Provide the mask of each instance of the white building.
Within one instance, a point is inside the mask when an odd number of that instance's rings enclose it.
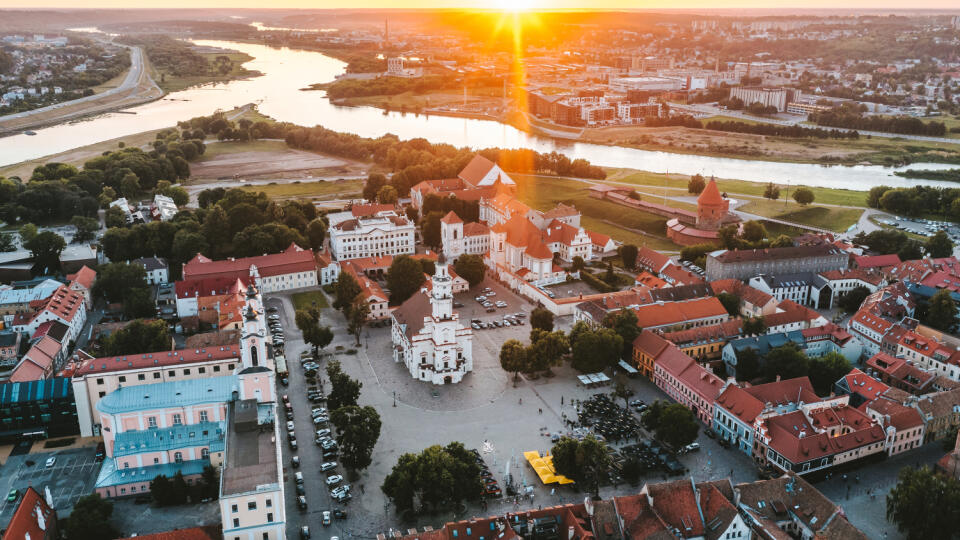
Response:
[[[457,214],[451,211],[441,221],[442,254],[449,260],[453,260],[463,254],[482,255],[489,249],[489,227],[479,222],[464,223]]]
[[[365,257],[395,256],[405,254],[413,254],[415,250],[415,227],[413,223],[393,210],[385,210],[372,215],[351,218],[331,226],[329,231],[331,252],[334,259],[339,261]]]
[[[412,377],[439,385],[460,382],[466,374],[472,371],[472,330],[461,323],[458,314],[453,311],[453,280],[448,272],[446,263],[442,258],[436,265],[436,272],[431,281],[432,288],[420,290],[395,310],[392,315],[392,338],[394,346],[394,362],[404,362]]]
[[[146,283],[149,285],[158,285],[168,283],[169,279],[169,271],[168,264],[165,259],[154,257],[144,257],[133,261],[133,263],[144,268],[146,275]]]
[[[169,221],[178,213],[178,208],[172,198],[158,194],[155,195],[153,203],[151,207],[151,215],[154,220]]]

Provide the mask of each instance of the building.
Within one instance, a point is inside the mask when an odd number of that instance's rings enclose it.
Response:
[[[394,361],[403,363],[414,379],[439,385],[461,382],[466,374],[473,370],[472,344],[472,329],[460,322],[458,314],[453,310],[452,279],[447,270],[447,263],[441,259],[436,265],[436,272],[431,280],[431,290],[424,289],[415,294],[393,311],[391,335],[394,346]]]
[[[960,381],[960,352],[952,346],[931,337],[924,336],[912,330],[906,330],[897,342],[897,356],[908,360],[921,369],[946,377],[954,381]]]
[[[441,221],[442,254],[449,260],[454,260],[462,254],[482,255],[489,250],[490,233],[489,229],[485,224],[478,222],[464,223],[455,212],[450,211]]]
[[[757,355],[761,367],[766,355],[772,349],[792,344],[809,357],[821,357],[829,353],[837,353],[842,355],[849,361],[854,362],[859,359],[862,353],[862,348],[859,342],[843,329],[831,323],[821,326],[784,332],[776,332],[758,336],[745,337],[729,341],[722,349],[721,356],[729,376],[736,376],[738,357],[746,349],[752,349]]]
[[[776,108],[778,112],[785,112],[789,103],[794,102],[797,91],[785,88],[773,88],[745,87],[739,86],[731,88],[730,99],[740,99],[746,108],[755,103],[759,103],[764,106]]]
[[[5,369],[12,367],[16,364],[19,356],[21,343],[21,333],[14,331],[2,331],[0,334],[0,368]]]
[[[240,363],[240,352],[237,344],[218,347],[158,352],[98,358],[88,358],[80,362],[71,379],[73,393],[76,397],[76,409],[80,423],[81,434],[86,437],[99,435],[102,427],[96,413],[98,403],[107,395],[123,387],[217,377],[232,373]]]
[[[62,285],[49,296],[42,300],[31,302],[29,311],[16,314],[13,318],[11,327],[15,330],[32,334],[43,324],[50,321],[57,321],[67,326],[66,343],[75,342],[85,323],[87,315],[86,306],[83,294],[71,289],[67,285]]]
[[[924,443],[945,438],[952,435],[960,425],[960,388],[951,390],[924,395],[914,404],[924,420]]]
[[[749,285],[757,290],[771,295],[779,301],[790,300],[801,305],[817,308],[827,308],[833,295],[827,280],[818,274],[810,272],[773,275],[763,274],[749,278]]]
[[[864,412],[884,429],[886,436],[885,446],[888,457],[895,455],[917,448],[923,443],[925,426],[922,418],[917,410],[894,399],[885,396],[881,396],[865,404]]]
[[[690,478],[656,484],[646,483],[637,495],[615,497],[613,501],[618,522],[623,524],[622,535],[618,534],[614,538],[635,539],[647,538],[664,539],[716,539],[751,538],[751,532],[734,505],[735,492],[729,479],[697,482]]]
[[[325,251],[320,251],[315,254],[319,279],[319,283],[321,286],[333,284],[337,281],[340,271],[340,266],[338,262],[333,260],[330,254]]]
[[[163,258],[159,258],[155,257],[146,257],[134,260],[132,263],[145,269],[146,281],[148,285],[159,285],[169,283],[169,269],[167,261]]]
[[[14,511],[10,520],[2,530],[3,538],[11,540],[58,540],[60,536],[57,514],[48,490],[46,492],[47,498],[43,497],[38,491],[31,486],[27,486]]]
[[[735,503],[756,538],[768,539],[799,538],[807,540],[818,539],[868,540],[867,536],[848,521],[843,509],[825,496],[798,474],[788,472],[780,477],[748,483],[737,484],[734,489],[736,494]]]
[[[679,347],[681,351],[701,362],[711,361],[720,359],[723,347],[732,340],[742,336],[743,319],[736,318],[714,325],[696,327],[690,329],[664,333],[663,338]]]
[[[224,539],[242,539],[285,540],[286,536],[286,512],[281,451],[278,442],[280,435],[275,415],[275,404],[254,399],[233,400],[228,403],[225,442],[225,458],[222,466],[219,495],[219,501]]]
[[[31,304],[41,301],[49,297],[64,284],[51,278],[39,278],[26,282],[0,285],[0,316],[13,315],[31,311]],[[85,285],[88,281],[92,288],[92,280],[86,279],[87,273],[82,281]],[[71,276],[77,277],[73,273]]]
[[[66,355],[65,346],[51,336],[45,335],[36,342],[21,359],[9,376],[9,382],[26,382],[51,378],[60,368]]]
[[[710,282],[715,294],[726,293],[735,295],[740,299],[739,314],[745,317],[764,317],[778,312],[779,301],[771,295],[748,285],[737,279],[724,279]]]
[[[724,279],[733,279],[746,280],[761,274],[775,274],[806,272],[820,273],[832,270],[842,270],[847,268],[848,256],[846,252],[832,245],[809,246],[744,250],[720,250],[709,253],[706,260],[706,279],[711,282]]]
[[[151,217],[154,221],[169,221],[173,219],[179,210],[172,198],[164,195],[156,194],[150,209]]]
[[[303,249],[293,243],[281,253],[252,257],[214,261],[198,253],[192,260],[183,265],[182,281],[217,278],[248,279],[254,269],[260,280],[257,284],[260,293],[269,293],[317,286],[317,270],[312,251]]]
[[[705,297],[682,302],[664,302],[639,306],[635,310],[638,320],[638,326],[647,329],[679,330],[698,327],[715,325],[726,321],[730,318],[727,311],[716,297]]]
[[[654,383],[674,400],[692,410],[696,417],[708,426],[711,425],[714,414],[714,404],[723,387],[723,381],[709,370],[685,354],[673,344],[669,344],[656,359],[654,365]]]
[[[672,344],[658,334],[645,328],[633,342],[632,357],[633,363],[638,372],[649,379],[653,380],[654,376],[656,361],[660,354]]]
[[[695,220],[691,221],[686,214],[678,213],[666,223],[667,236],[675,243],[684,246],[718,242],[719,236],[718,230],[725,225],[740,222],[739,218],[729,212],[729,200],[722,196],[714,179],[710,178],[697,200],[697,211]]]
[[[87,308],[92,309],[93,305],[92,298],[92,289],[97,277],[97,273],[85,265],[77,272],[66,276],[70,289],[82,294],[86,303]]]
[[[79,433],[77,410],[72,387],[69,379],[61,377],[0,384],[0,409],[3,413],[0,417],[0,441],[6,444],[26,439],[57,437],[75,435]]]
[[[892,356],[886,353],[880,352],[870,357],[865,363],[866,372],[883,383],[890,386],[918,396],[937,391],[935,384],[938,378],[935,373],[919,368],[906,359]]]
[[[878,273],[868,272],[861,269],[850,269],[848,270],[834,270],[820,273],[819,276],[827,281],[829,287],[830,295],[829,302],[822,306],[828,309],[834,307],[839,299],[848,292],[858,287],[863,287],[873,293],[886,284],[886,280]]]
[[[378,320],[386,318],[390,313],[388,305],[389,298],[377,282],[370,279],[354,260],[350,260],[342,262],[341,267],[342,272],[348,273],[354,277],[358,284],[369,311],[367,316],[368,320]]]
[[[371,215],[356,217],[331,225],[328,232],[331,254],[338,261],[367,257],[394,256],[404,254],[411,254],[415,252],[415,226],[409,219],[393,210],[383,210]]]

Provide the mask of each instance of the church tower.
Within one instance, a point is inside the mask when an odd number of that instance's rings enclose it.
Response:
[[[259,282],[259,276],[255,268],[252,268],[249,282],[246,293],[246,306],[243,312],[243,323],[240,342],[241,350],[241,364],[240,369],[268,365],[268,357],[266,347],[267,334],[262,302],[259,292],[253,283]]]
[[[464,253],[464,240],[463,235],[464,223],[455,212],[451,211],[441,220],[441,230],[442,252],[446,258],[452,260]]]
[[[452,307],[453,302],[452,285],[452,278],[448,273],[446,261],[442,258],[436,264],[435,274],[432,278],[432,289],[430,301],[432,308],[432,316],[434,320],[435,327],[442,326],[442,321],[451,320],[453,316]]]

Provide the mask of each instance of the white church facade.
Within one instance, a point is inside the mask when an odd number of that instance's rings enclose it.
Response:
[[[448,270],[446,261],[442,258],[436,265],[436,272],[430,281],[431,287],[422,289],[392,312],[392,336],[394,361],[403,363],[414,379],[439,385],[459,383],[473,369],[472,348],[472,329],[460,322],[459,315],[453,311],[453,279]]]

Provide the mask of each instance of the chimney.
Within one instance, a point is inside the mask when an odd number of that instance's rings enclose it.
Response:
[[[776,377],[776,382],[780,382],[781,380],[781,375],[778,374]]]

